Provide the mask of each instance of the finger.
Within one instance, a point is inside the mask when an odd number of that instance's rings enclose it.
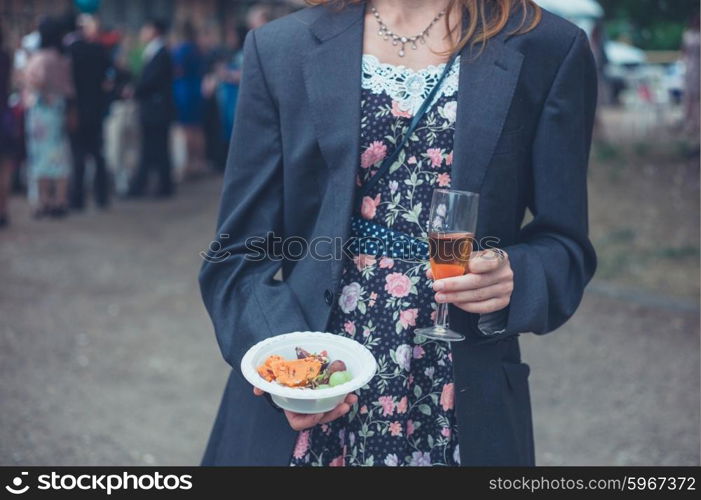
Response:
[[[440,279],[434,282],[433,287],[434,291],[447,293],[471,289],[478,288],[480,279],[479,275],[471,275],[467,274],[460,276]]]
[[[496,270],[505,265],[508,261],[508,255],[500,249],[492,249],[484,251],[478,252],[476,256],[471,257],[469,263],[469,272],[472,273],[478,274],[490,272]]]
[[[455,305],[464,311],[476,314],[487,314],[501,310],[508,306],[510,299],[503,297],[498,298],[494,298],[478,302],[456,303]]]
[[[343,415],[348,412],[355,403],[357,403],[358,399],[357,394],[349,393],[344,400],[344,402],[326,414],[324,416],[319,423],[324,423],[329,422]]]
[[[500,274],[496,272],[491,273],[475,274],[470,273],[460,276],[442,279],[435,282],[433,286],[434,291],[439,292],[448,293],[459,292],[467,290],[473,290],[485,287],[496,283],[501,280]]]
[[[470,258],[482,258],[490,260],[499,260],[503,261],[508,259],[508,255],[506,251],[500,248],[488,248],[488,249],[475,252],[472,252]]]
[[[257,396],[262,396],[265,392],[262,390],[256,387],[253,387],[253,393]]]
[[[429,280],[433,280],[434,278],[434,276],[430,267],[426,272],[426,275]]]
[[[440,292],[435,295],[436,302],[443,303],[456,303],[479,302],[494,298],[505,297],[509,297],[513,290],[513,281],[500,281],[500,282],[484,287],[478,289],[455,292],[450,293]]]
[[[285,410],[285,414],[292,429],[299,431],[313,427],[319,423],[319,422],[325,414],[320,413],[312,414],[301,414]]]
[[[332,410],[323,415],[319,422],[320,423],[327,423],[336,419],[344,415],[350,411],[351,407],[349,404],[344,401],[344,402],[340,404]]]

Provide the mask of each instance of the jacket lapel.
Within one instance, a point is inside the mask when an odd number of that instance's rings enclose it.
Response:
[[[306,57],[304,71],[305,84],[312,111],[312,116],[322,154],[328,167],[332,169],[353,166],[354,173],[356,165],[354,161],[358,156],[360,127],[361,61],[363,46],[363,17],[364,9],[362,5],[352,4],[339,12],[327,10],[309,27],[320,42]]]
[[[363,46],[363,21],[365,9],[364,3],[350,5],[341,11],[325,10],[309,28],[320,43],[306,57],[304,71],[305,84],[310,103],[311,113],[320,150],[330,173],[330,187],[335,208],[331,233],[346,241],[349,232],[355,186],[355,179],[360,157],[361,65]],[[340,277],[341,259],[332,259],[332,273],[335,279]]]
[[[453,186],[458,189],[480,192],[485,173],[493,155],[508,113],[521,70],[524,55],[504,45],[501,35],[490,40],[480,55],[474,59],[470,57],[469,48],[462,49],[458,95],[458,108],[455,128],[454,145]]]

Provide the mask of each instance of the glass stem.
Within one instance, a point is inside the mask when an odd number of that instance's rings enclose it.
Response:
[[[437,307],[435,321],[435,326],[445,328],[443,329],[448,329],[448,304],[443,302],[437,304]]]

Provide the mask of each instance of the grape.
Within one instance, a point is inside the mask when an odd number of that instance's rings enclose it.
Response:
[[[346,367],[345,363],[341,360],[336,360],[332,362],[331,362],[328,367],[328,373],[331,374],[338,371],[345,371]]]
[[[331,387],[329,384],[321,384],[317,386],[317,389],[327,389]]]
[[[345,380],[346,382],[350,382],[353,378],[352,374],[348,371],[345,371],[341,373],[344,373],[345,375]]]
[[[346,382],[347,380],[347,372],[345,371],[338,371],[340,372],[335,372],[331,375],[329,380],[329,384],[333,387],[340,385]]]

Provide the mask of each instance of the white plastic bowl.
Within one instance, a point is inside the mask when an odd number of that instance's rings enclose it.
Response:
[[[256,344],[247,351],[241,362],[242,373],[248,382],[271,395],[274,402],[283,409],[306,414],[327,412],[342,402],[346,395],[366,385],[376,373],[377,363],[371,352],[361,344],[349,338],[330,333],[318,332],[293,332],[268,338]],[[268,382],[258,374],[257,369],[270,355],[279,355],[287,359],[296,359],[295,347],[300,347],[312,353],[318,353],[326,349],[331,361],[339,359],[345,362],[347,369],[353,377],[350,381],[334,387],[323,389],[314,389],[285,387],[276,382]]]

